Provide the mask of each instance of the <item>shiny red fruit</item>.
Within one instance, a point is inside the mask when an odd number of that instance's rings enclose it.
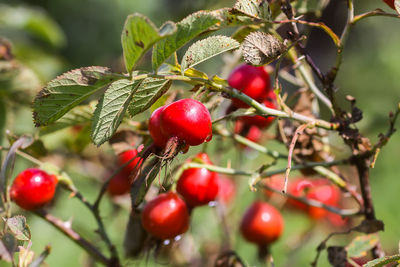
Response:
[[[157,108],[152,114],[149,120],[149,126],[148,124],[149,131],[155,145],[160,148],[164,148],[168,140],[168,136],[165,136],[161,131],[160,118],[161,114],[165,107],[166,106],[162,106],[162,107]]]
[[[282,234],[284,226],[284,221],[282,216],[280,212],[275,208],[269,204],[261,201],[256,201],[248,208],[243,217],[241,222],[240,229],[243,236],[247,241],[260,245],[266,245],[270,244],[278,239]]]
[[[193,99],[183,99],[178,101],[177,101],[170,104],[163,109],[160,115],[160,121],[161,131],[164,136],[173,137],[177,137],[180,142],[184,142],[191,146],[201,145],[204,142],[211,140],[212,136],[212,125],[210,113],[202,103]]]
[[[240,117],[240,121],[241,120],[246,124],[252,126],[256,126],[260,128],[266,128],[270,126],[275,119],[275,117],[274,116],[270,116],[266,117],[258,115],[253,115],[255,116],[244,116]],[[277,109],[277,105],[272,101],[267,100],[262,103],[266,106],[266,107],[274,109]]]
[[[383,0],[389,7],[395,10],[396,10],[395,5],[395,0]]]
[[[107,189],[108,193],[112,196],[117,196],[126,194],[130,192],[131,183],[129,177],[129,173],[127,173],[123,171],[119,173],[111,179],[108,185]]]
[[[159,195],[144,206],[141,217],[143,227],[152,235],[160,239],[170,239],[187,231],[189,224],[189,214],[188,209],[185,203],[176,193],[168,192]]]
[[[306,197],[309,199],[313,199],[323,203],[330,206],[337,206],[340,200],[340,190],[336,187],[332,185],[323,185],[319,186],[316,186],[310,189],[308,192]],[[311,218],[318,220],[319,219],[326,217],[328,213],[330,212],[325,209],[311,206],[309,206],[307,212]]]
[[[137,156],[139,152],[135,149],[130,149],[119,154],[118,156],[120,165],[123,165],[131,161],[130,163],[123,168],[123,172],[127,172],[125,173],[130,174],[133,172],[138,172],[143,162],[142,158]]]
[[[24,209],[29,210],[33,210],[41,207],[48,203],[53,199],[58,181],[55,175],[50,175],[44,171],[39,169],[34,168],[30,168],[25,170],[17,175],[12,184],[10,193],[11,199],[17,203],[17,205]]]
[[[233,201],[234,198],[236,194],[236,186],[233,179],[231,178],[226,177],[222,176],[219,176],[218,183],[218,194],[217,198],[220,202],[224,204],[228,204]]]
[[[312,181],[306,179],[300,178],[293,181],[289,181],[288,189],[288,193],[294,196],[299,197],[306,197],[307,193],[314,185]],[[303,210],[307,210],[308,206],[305,204],[297,200],[288,197],[287,204],[290,206],[297,209]]]
[[[216,199],[218,192],[218,174],[210,171],[205,168],[191,168],[184,171],[180,177],[177,183],[177,192],[182,196],[189,207],[194,207],[204,205]],[[194,160],[200,160],[207,164],[212,164],[207,154],[203,153],[199,153]]]
[[[274,175],[264,180],[263,183],[269,187],[276,190],[281,191],[283,190],[284,186],[284,176],[282,175]],[[264,192],[267,197],[271,197],[275,195],[277,195],[277,193],[267,189],[265,189]]]
[[[239,134],[245,137],[253,142],[258,143],[261,139],[262,135],[262,131],[256,126],[252,126],[248,127],[248,125],[246,130],[245,127],[246,127],[244,124],[241,120],[237,120],[235,124],[234,131],[237,134]],[[243,147],[245,147],[244,144]]]
[[[256,67],[244,64],[234,69],[228,78],[228,82],[231,87],[235,88],[250,97],[260,102],[264,101],[267,97],[270,90],[271,90],[269,73],[267,73],[263,67]],[[233,98],[232,101],[233,105],[239,108],[245,108],[250,107],[240,100]]]

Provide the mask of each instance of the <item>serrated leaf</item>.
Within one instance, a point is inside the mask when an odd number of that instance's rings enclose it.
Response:
[[[152,47],[154,43],[167,36],[172,34],[176,31],[176,27],[174,23],[168,22],[161,27],[160,32],[156,27],[148,18],[140,14],[136,13],[128,16],[125,22],[121,38],[125,63],[128,73],[131,73],[134,67],[140,58],[144,55],[146,51]]]
[[[18,215],[7,219],[6,223],[8,227],[16,239],[20,240],[27,241],[31,239],[31,235],[29,227],[26,223],[26,218],[23,216]]]
[[[140,173],[139,177],[135,180],[131,187],[131,200],[133,209],[137,208],[143,201],[146,194],[150,187],[152,183],[159,173],[162,161],[159,157],[153,157],[151,160],[144,168]]]
[[[145,78],[139,86],[133,96],[131,101],[129,105],[129,113],[132,117],[151,107],[151,105],[155,103],[170,87],[172,83],[170,80],[151,78]]]
[[[59,119],[70,110],[82,102],[99,89],[113,81],[121,78],[112,74],[108,68],[95,66],[93,67],[87,67],[73,70],[62,75],[49,82],[37,95],[33,104],[33,118],[36,126],[44,126]]]
[[[185,44],[191,40],[217,23],[219,20],[217,17],[209,12],[201,11],[195,13],[188,16],[181,21],[176,24],[178,30],[173,34],[162,40],[156,43],[153,49],[152,60],[152,64],[153,70],[157,70],[161,64],[165,62],[171,55]]]
[[[102,144],[112,136],[122,121],[124,115],[133,96],[142,80],[134,80],[134,81],[123,79],[124,80],[119,80],[110,84],[106,91],[99,101],[94,114],[92,125],[92,134],[91,134],[93,142],[98,146]]]
[[[234,9],[238,11],[242,12],[242,13],[252,17],[259,18],[260,16],[261,10],[260,12],[258,1],[256,0],[237,0],[234,6]]]
[[[400,255],[391,255],[393,256],[388,256],[381,258],[376,259],[368,262],[369,263],[364,264],[363,267],[381,267],[385,266],[385,265],[390,263],[399,262],[400,260]]]
[[[348,257],[353,258],[357,258],[361,257],[366,256],[368,251],[374,247],[375,247],[378,241],[379,241],[378,236],[377,234],[370,234],[368,235],[358,236],[351,241],[351,243],[346,246],[347,253]]]
[[[205,39],[199,41],[190,46],[183,57],[181,65],[183,71],[200,63],[210,58],[220,54],[224,52],[238,48],[240,45],[237,41],[229,37],[225,36],[212,36]]]

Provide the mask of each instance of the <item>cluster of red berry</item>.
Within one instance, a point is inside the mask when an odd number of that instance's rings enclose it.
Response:
[[[229,85],[261,103],[269,108],[275,109],[277,108],[276,101],[276,96],[271,87],[270,76],[264,67],[256,67],[244,64],[234,69],[228,78]],[[262,136],[262,130],[267,128],[271,125],[275,118],[272,116],[266,116],[255,115],[253,116],[240,116],[236,122],[234,130],[235,132],[244,136],[254,142],[259,142]],[[248,108],[250,107],[239,99],[232,99],[232,103],[228,110],[229,111],[233,111],[239,108]]]

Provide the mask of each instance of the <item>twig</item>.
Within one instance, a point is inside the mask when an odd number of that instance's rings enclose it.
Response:
[[[54,227],[86,251],[93,257],[100,262],[106,266],[110,266],[110,260],[106,256],[102,254],[102,252],[95,247],[88,241],[80,236],[80,235],[70,228],[65,225],[64,222],[59,219],[48,213],[44,210],[40,209],[33,213],[45,220]]]
[[[354,25],[355,24],[361,20],[369,17],[376,16],[384,16],[389,17],[400,18],[400,15],[391,13],[384,12],[384,11],[380,9],[376,9],[376,10],[360,14],[361,15],[354,16],[354,17],[351,23]]]
[[[295,132],[289,147],[288,162],[287,167],[285,173],[285,177],[284,184],[283,193],[287,193],[288,179],[292,166],[292,157],[295,145],[299,136],[303,133],[306,128],[310,126],[310,124],[303,124],[298,127]]]

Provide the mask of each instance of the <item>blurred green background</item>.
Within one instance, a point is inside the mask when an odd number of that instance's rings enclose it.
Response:
[[[67,70],[90,65],[110,66],[116,70],[123,71],[120,35],[126,15],[137,12],[147,15],[158,27],[166,20],[178,21],[193,11],[232,6],[234,1],[221,1],[203,0],[193,1],[171,0],[44,0],[8,1],[0,0],[0,36],[10,41],[16,58],[26,69],[24,76],[26,83],[15,85],[16,88],[33,88],[32,97],[41,85]],[[400,20],[382,17],[365,19],[353,28],[344,52],[344,61],[337,80],[339,98],[343,100],[346,95],[353,95],[357,100],[357,105],[364,113],[364,119],[357,124],[361,132],[375,141],[379,133],[386,131],[388,124],[388,112],[395,108],[400,99]],[[389,144],[383,149],[371,174],[372,192],[374,198],[377,217],[385,222],[385,231],[380,233],[384,248],[388,254],[396,253],[400,236],[400,204],[400,176],[400,163],[400,134],[395,134]],[[285,234],[272,249],[276,266],[308,266],[315,256],[315,248],[331,229],[327,225],[316,227],[303,215],[284,211],[286,225]],[[17,211],[27,216],[32,232],[33,249],[38,255],[48,243],[52,245],[52,251],[46,261],[49,266],[80,266],[89,262],[82,250],[44,222],[23,211]],[[58,154],[71,158],[64,167],[73,178],[78,187],[89,200],[94,200],[102,172],[80,162],[78,158],[71,149],[70,132],[64,131],[47,137],[44,142],[50,150],[55,149]],[[228,224],[232,226],[233,247],[249,265],[258,266],[255,247],[245,242],[238,234],[237,226],[243,211],[257,195],[249,191],[246,178],[238,178],[238,195],[230,213]],[[207,253],[222,234],[215,209],[204,207],[194,211],[190,230],[195,248],[200,253]],[[71,219],[73,227],[85,236],[97,240],[94,233],[95,223],[91,216],[77,200],[69,198],[68,194],[60,190],[51,212],[66,220]],[[121,248],[128,211],[111,203],[108,199],[103,199],[102,214],[113,241]],[[334,59],[332,42],[320,31],[312,31],[308,48],[315,61],[326,71],[332,64]],[[32,99],[27,98],[24,106],[12,106],[11,112],[7,112],[7,125],[11,132],[18,134],[35,133],[28,104]],[[239,158],[232,149],[225,156],[211,155],[212,160],[223,167],[231,158],[233,167],[240,169],[255,169],[266,158],[255,153],[242,153]],[[345,0],[331,2],[322,19],[338,33],[344,23]],[[391,12],[383,2],[376,0],[355,1],[356,14],[377,8]],[[223,64],[219,58],[201,65],[202,70],[210,74],[217,74]],[[163,260],[154,262],[145,257],[139,261],[127,261],[126,265],[137,266],[169,265]],[[19,157],[13,175],[31,165]],[[307,242],[293,250],[299,237],[313,230]],[[329,244],[346,244],[348,239],[342,237],[333,239]],[[319,266],[327,266],[326,253],[322,253]],[[96,153],[96,148],[90,146],[84,157],[90,158],[91,154]],[[0,97],[0,115],[6,105]],[[215,151],[216,137],[211,144],[210,151]],[[193,154],[201,148],[192,149],[189,154]],[[270,143],[271,148],[278,148],[276,143]],[[106,145],[102,150],[110,152]],[[181,161],[189,155],[182,155]],[[0,266],[8,266],[1,261]]]

